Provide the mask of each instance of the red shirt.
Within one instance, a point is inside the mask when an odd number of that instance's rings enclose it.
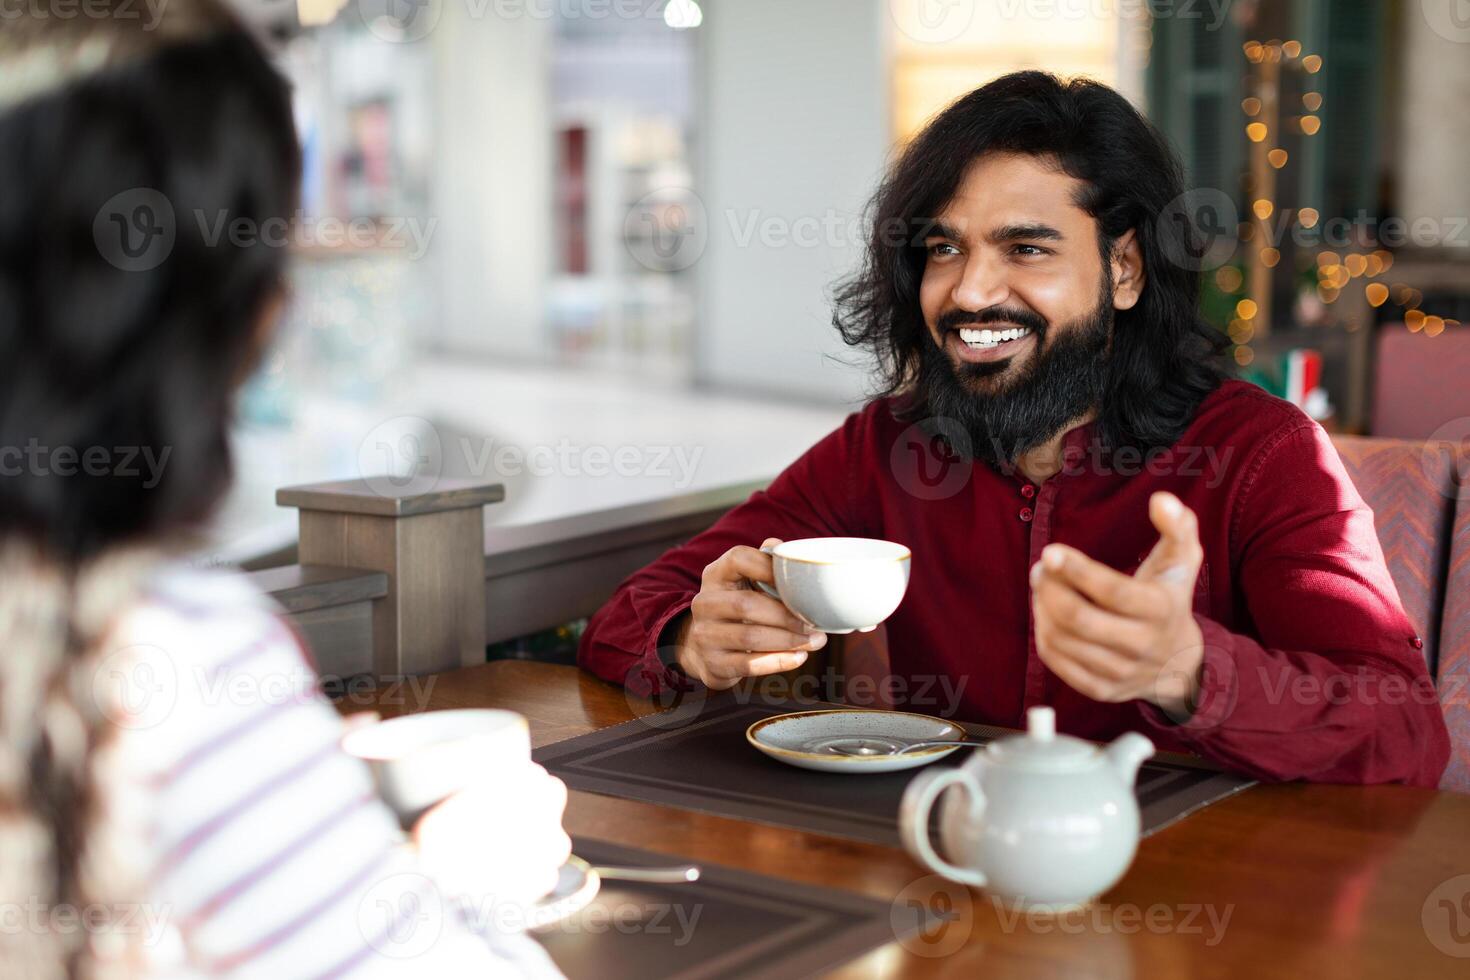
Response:
[[[578,657],[587,670],[643,694],[691,682],[665,666],[657,649],[663,627],[690,605],[705,566],[734,545],[758,546],[763,539],[842,535],[883,538],[907,545],[913,553],[908,594],[887,625],[893,691],[930,715],[939,689],[952,693],[952,714],[969,721],[1021,728],[1027,706],[1054,705],[1059,731],[1103,741],[1130,729],[1145,732],[1163,750],[1192,751],[1256,778],[1436,785],[1449,757],[1449,740],[1418,640],[1387,570],[1371,516],[1324,431],[1295,407],[1247,383],[1229,380],[1207,398],[1176,445],[1147,454],[1098,452],[1092,423],[1067,432],[1062,472],[1038,485],[955,455],[919,426],[894,419],[891,400],[873,402],[808,451],[773,482],[700,535],[631,576],[590,621]],[[1149,495],[1169,490],[1197,513],[1204,555],[1193,606],[1205,640],[1200,702],[1192,718],[1177,726],[1148,702],[1099,703],[1071,689],[1040,662],[1032,632],[1028,572],[1048,542],[1064,542],[1120,571],[1134,571],[1159,537],[1146,516]],[[925,706],[913,703],[921,689],[932,693]]]

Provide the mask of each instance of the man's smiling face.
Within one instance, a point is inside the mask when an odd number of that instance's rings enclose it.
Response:
[[[1099,296],[1104,273],[1095,220],[1076,203],[1085,185],[1042,158],[1024,154],[995,152],[975,160],[925,240],[926,258],[919,301],[931,338],[947,356],[965,387],[976,395],[1002,393],[1022,382],[1038,357],[1072,332],[1084,330],[1101,316],[1110,321],[1108,308],[1127,309],[1136,303],[1140,284],[1128,275],[1127,263],[1114,262],[1111,295]],[[1118,242],[1124,252],[1137,249],[1131,232]]]

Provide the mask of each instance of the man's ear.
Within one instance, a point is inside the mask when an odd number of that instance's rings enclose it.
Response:
[[[1137,303],[1145,285],[1145,273],[1142,254],[1135,229],[1130,229],[1114,242],[1110,259],[1113,285],[1113,304],[1116,310],[1131,309]]]

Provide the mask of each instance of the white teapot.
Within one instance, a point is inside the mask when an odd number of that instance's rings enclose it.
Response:
[[[905,847],[922,865],[951,880],[987,889],[992,895],[1029,909],[1060,911],[1088,903],[1119,880],[1132,862],[1139,838],[1140,813],[1132,788],[1140,765],[1155,752],[1151,740],[1138,733],[1126,733],[1104,749],[1081,739],[1056,734],[1054,709],[1034,706],[1027,711],[1028,733],[994,741],[959,768],[926,770],[907,786],[900,808],[900,831]],[[930,812],[935,802],[954,786],[961,790],[943,801],[939,832],[950,862],[939,856],[929,840]]]

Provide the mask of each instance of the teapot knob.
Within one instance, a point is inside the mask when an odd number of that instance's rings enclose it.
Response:
[[[1029,737],[1040,741],[1049,742],[1055,738],[1056,730],[1055,712],[1053,708],[1048,706],[1035,706],[1027,709],[1027,729]]]

